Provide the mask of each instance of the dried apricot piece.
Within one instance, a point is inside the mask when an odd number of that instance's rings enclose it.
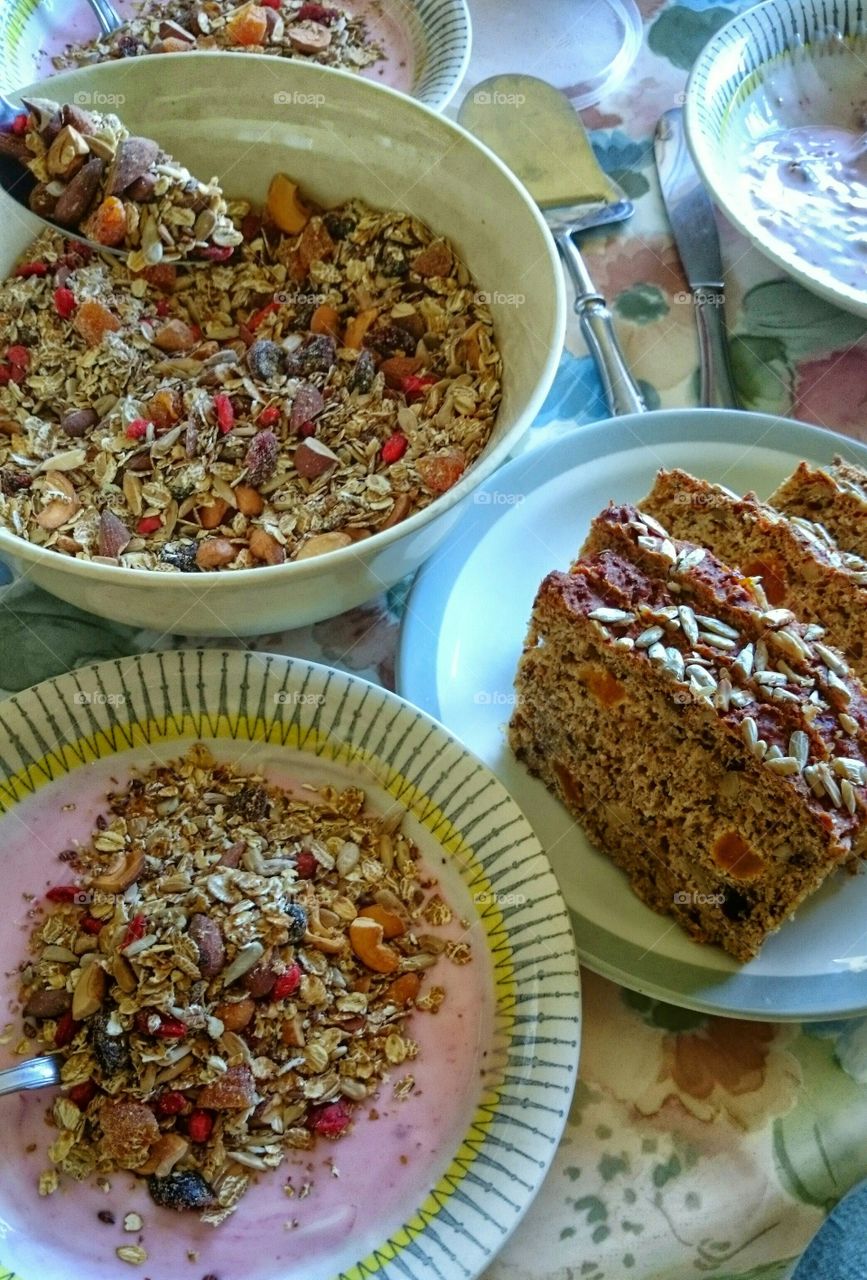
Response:
[[[431,492],[439,494],[444,493],[458,481],[466,469],[466,457],[462,449],[455,447],[437,454],[425,456],[419,459],[416,465],[419,476],[427,489]]]
[[[179,392],[170,388],[163,388],[155,393],[147,403],[147,417],[159,428],[166,428],[171,426],[179,420],[183,406],[183,402]]]
[[[87,299],[79,305],[72,324],[89,346],[96,346],[100,344],[107,333],[121,329],[121,322],[109,309],[95,299]]]
[[[244,1109],[256,1103],[256,1091],[252,1073],[248,1066],[232,1066],[216,1080],[200,1089],[196,1101],[198,1107],[216,1110],[225,1110]]]
[[[363,310],[347,322],[344,338],[344,345],[349,348],[360,349],[366,334],[376,319],[378,311],[375,307]]]
[[[305,274],[309,271],[311,264],[317,261],[326,261],[332,256],[334,248],[334,242],[321,218],[316,217],[310,220],[304,228],[297,250],[299,263]]]
[[[84,228],[89,238],[109,247],[117,247],[123,243],[127,230],[127,215],[122,201],[117,196],[107,196],[88,219]]]
[[[103,1133],[102,1149],[106,1155],[122,1168],[135,1169],[147,1159],[150,1149],[160,1139],[160,1130],[156,1118],[150,1108],[144,1104],[133,1100],[107,1101],[102,1106],[99,1117]]]
[[[335,308],[327,304],[322,304],[313,311],[310,323],[310,331],[316,334],[328,334],[339,340],[342,332],[342,324],[339,314]]]
[[[269,186],[266,203],[268,212],[278,228],[288,234],[298,234],[303,230],[311,216],[311,212],[304,204],[300,197],[298,186],[286,173],[276,173]]]
[[[266,36],[268,25],[266,12],[263,7],[253,4],[248,4],[237,10],[226,26],[226,32],[232,43],[246,46],[262,44]]]

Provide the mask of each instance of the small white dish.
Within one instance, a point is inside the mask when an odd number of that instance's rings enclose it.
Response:
[[[770,259],[809,290],[856,314],[867,315],[867,151],[864,145],[864,68],[867,57],[867,32],[861,0],[765,0],[732,19],[713,36],[695,62],[686,90],[685,113],[686,134],[697,168],[726,217]],[[839,131],[845,131],[857,153],[857,137],[862,135],[860,160],[832,163],[816,158],[830,144],[837,147]],[[787,153],[798,162],[794,177],[786,168],[785,156],[773,164],[757,161],[757,155],[785,133]],[[758,170],[768,178],[758,201],[751,196],[748,170]],[[840,197],[827,206],[821,193],[835,189]],[[809,158],[802,163],[801,151],[809,131]],[[817,213],[804,210],[820,210],[824,223],[814,222]]]
[[[251,1189],[229,1222],[217,1228],[154,1206],[141,1183],[115,1173],[110,1191],[69,1181],[47,1202],[36,1191],[51,1136],[42,1119],[50,1094],[3,1099],[4,1154],[0,1172],[0,1274],[23,1280],[116,1280],[124,1270],[114,1249],[136,1242],[121,1226],[128,1211],[143,1217],[149,1275],[217,1275],[247,1280],[320,1280],[376,1274],[386,1280],[475,1280],[507,1239],[541,1185],[564,1128],[577,1075],[580,1035],[580,983],[568,915],[551,870],[526,820],[496,778],[443,728],[393,694],[337,671],[299,660],[256,653],[171,651],[80,668],[0,704],[0,862],[5,906],[0,948],[0,1026],[20,1027],[16,976],[32,923],[32,897],[67,875],[55,856],[75,839],[87,839],[110,791],[136,767],[176,757],[195,741],[204,741],[213,755],[281,780],[363,786],[370,806],[381,811],[397,802],[408,810],[405,824],[467,931],[474,953],[470,963],[436,975],[447,996],[437,1016],[416,1013],[409,1026],[421,1045],[412,1097],[396,1105],[387,1086],[374,1101],[380,1116],[358,1115],[353,1132],[338,1143],[318,1144]],[[288,1174],[312,1190],[292,1199],[282,1191]],[[0,1067],[13,1060],[16,1037],[0,1047]],[[96,1220],[105,1210],[115,1213],[116,1226]]]
[[[513,756],[504,734],[514,703],[513,681],[536,591],[546,572],[569,567],[585,537],[591,520],[611,500],[637,502],[650,491],[657,468],[678,466],[740,492],[753,488],[764,497],[803,459],[827,464],[837,452],[865,466],[867,447],[826,432],[787,420],[727,410],[681,410],[618,418],[589,426],[515,458],[475,492],[448,542],[419,573],[408,601],[398,662],[398,687],[403,695],[448,725],[496,773],[528,817],[550,859],[571,912],[581,959],[588,967],[628,987],[690,1008],[748,1018],[796,1021],[867,1013],[867,874],[834,876],[747,964],[740,965],[719,948],[696,944],[671,920],[653,912],[633,894],[623,873],[591,845],[572,816]]]

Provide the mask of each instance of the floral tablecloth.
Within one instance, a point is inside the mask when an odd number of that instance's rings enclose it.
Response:
[[[584,972],[585,1023],[580,1080],[567,1128],[544,1188],[517,1232],[487,1273],[487,1280],[682,1280],[697,1277],[779,1280],[832,1206],[867,1170],[867,1019],[797,1027],[708,1018],[648,999]],[[660,112],[681,102],[687,71],[705,41],[735,10],[701,0],[639,0],[645,31],[641,53],[620,89],[583,114],[600,161],[637,203],[628,225],[586,238],[584,249],[594,280],[612,303],[625,350],[651,407],[696,403],[698,354],[693,312],[665,220],[653,166],[652,131]],[[721,225],[735,376],[745,406],[802,418],[867,440],[867,325],[786,281],[731,229]],[[0,687],[6,694],[83,663],[151,649],[194,646],[200,641],[113,626],[54,600],[24,580],[15,583],[0,569]],[[235,642],[238,647],[306,656],[393,686],[395,650],[407,583],[364,607],[312,627]],[[554,388],[525,447],[605,415],[600,385],[573,323]],[[525,0],[470,0],[476,31],[476,52],[464,90],[495,70],[532,70],[525,41],[513,60],[499,30],[502,10]],[[546,75],[546,49],[539,43],[536,74]],[[576,17],[576,40],[586,9]]]

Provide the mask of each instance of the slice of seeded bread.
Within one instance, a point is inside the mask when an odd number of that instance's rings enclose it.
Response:
[[[771,606],[790,607],[803,620],[824,626],[827,642],[841,651],[861,679],[867,681],[867,638],[864,633],[864,620],[867,616],[867,562],[852,553],[842,553],[824,527],[797,515],[788,518],[750,494],[742,499],[721,487],[696,478],[681,470],[660,470],[651,493],[639,504],[641,511],[654,516],[673,536],[707,547],[726,563],[738,567],[745,576],[759,577]]]
[[[831,466],[822,469],[802,461],[793,474],[784,481],[768,500],[783,513],[820,523],[830,534],[841,549],[867,559],[867,471],[837,456]]]
[[[769,609],[760,589],[701,548],[677,542],[631,507],[611,508],[595,521],[588,546],[570,573],[551,573],[540,586],[516,680],[518,700],[510,725],[510,741],[516,754],[579,819],[590,837],[626,874],[636,894],[652,908],[673,917],[697,940],[720,944],[739,960],[747,960],[832,871],[866,844],[867,695],[858,682],[834,671],[816,645],[817,628],[796,624],[787,610]]]

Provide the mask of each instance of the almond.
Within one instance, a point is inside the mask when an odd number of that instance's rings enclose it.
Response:
[[[297,552],[295,559],[302,560],[343,548],[350,545],[353,540],[348,534],[340,531],[335,531],[315,535],[308,539]]]
[[[310,480],[315,479],[331,470],[339,461],[337,455],[326,445],[314,437],[307,438],[296,448],[293,461],[298,474],[303,478]]]
[[[200,569],[208,570],[225,566],[234,560],[236,553],[235,547],[228,539],[219,537],[211,537],[203,540],[199,545],[196,555],[196,562]]]
[[[280,564],[284,562],[286,558],[285,548],[270,534],[262,528],[258,527],[251,531],[249,542],[249,549],[252,556],[256,559],[270,565]]]

